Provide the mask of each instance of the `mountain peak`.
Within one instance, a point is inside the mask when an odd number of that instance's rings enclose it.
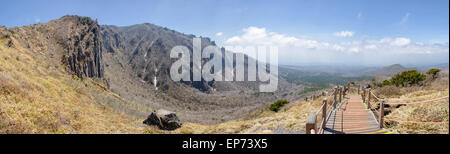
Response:
[[[400,64],[395,64],[391,65],[384,68],[401,68],[406,69],[406,67],[405,67]]]
[[[75,15],[66,15],[64,16],[59,19],[56,20],[65,21],[71,21],[76,22],[87,25],[96,25],[98,23],[97,20],[93,20],[92,18],[88,17],[81,16]]]

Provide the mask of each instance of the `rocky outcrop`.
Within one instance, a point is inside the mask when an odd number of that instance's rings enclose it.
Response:
[[[102,78],[104,73],[102,58],[102,51],[101,30],[96,19],[95,21],[88,17],[72,16],[68,15],[56,20],[53,20],[47,23],[40,23],[22,27],[9,28],[0,28],[1,31],[9,37],[14,38],[6,45],[10,47],[17,44],[38,53],[48,55],[45,57],[54,60],[56,59],[64,64],[70,72],[80,77],[93,77]]]
[[[93,20],[87,17],[71,16],[65,16],[60,19],[56,21],[58,26],[57,28],[58,42],[65,48],[65,52],[63,55],[62,62],[68,66],[70,70],[74,73],[79,77],[96,77],[100,78],[103,77],[103,66],[101,62],[102,56],[102,43],[100,39],[100,33],[101,31],[97,21],[93,21]]]
[[[166,110],[160,109],[159,111],[153,112],[148,116],[146,120],[143,121],[144,124],[150,125],[154,125],[158,126],[159,129],[168,130],[174,130],[182,126],[182,124],[174,112],[171,112]]]
[[[12,47],[14,43],[13,40],[9,40],[7,44],[8,47]]]

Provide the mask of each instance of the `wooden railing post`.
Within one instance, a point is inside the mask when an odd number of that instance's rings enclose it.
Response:
[[[323,120],[321,128],[323,129],[324,128],[326,124],[327,112],[327,98],[324,98],[323,101],[323,105],[322,116],[322,120]]]
[[[365,99],[365,95],[366,91],[365,89],[362,89],[362,99],[363,103],[366,103]]]
[[[305,129],[306,127],[306,134],[316,134],[317,131],[316,122],[317,115],[315,114],[314,114],[310,116],[307,121],[306,124]]]
[[[383,124],[384,112],[384,104],[385,102],[383,98],[380,103],[379,119],[379,128],[383,128]]]
[[[337,88],[333,88],[336,90],[334,90],[334,94],[333,107],[336,108],[337,100]]]
[[[363,99],[363,95],[362,91],[360,92],[359,93],[361,97],[361,99]],[[361,90],[362,90],[362,89],[361,88]]]
[[[341,86],[339,89],[339,103],[343,102],[342,101],[342,99],[343,91]]]
[[[371,88],[369,88],[368,91],[368,95],[367,108],[370,109],[370,105],[371,95]]]
[[[349,87],[344,86],[343,91],[343,95],[345,98],[348,88]]]

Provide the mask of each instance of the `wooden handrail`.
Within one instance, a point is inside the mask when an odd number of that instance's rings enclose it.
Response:
[[[373,92],[370,92],[371,95],[379,101],[380,101],[380,97],[379,99]]]
[[[409,103],[388,103],[384,101],[386,100],[378,98],[373,92],[372,93],[370,88],[364,88],[366,89],[362,89],[362,91],[361,95],[364,103],[367,105],[368,109],[371,109],[371,102],[370,104],[371,98],[370,100],[371,96],[372,96],[379,101],[380,101],[380,107],[378,113],[378,117],[379,127],[382,128],[383,128],[384,116],[384,107],[386,104],[391,105],[400,105],[417,104],[431,102],[437,101],[440,100],[447,98],[449,98],[449,96],[446,96],[429,100],[422,101]],[[368,96],[367,101],[365,100],[366,94],[366,90]]]
[[[323,99],[323,103],[322,107],[323,105],[322,112],[322,121],[321,126],[319,130],[319,132],[320,134],[325,126],[325,122],[327,117],[327,98],[325,98]]]
[[[380,109],[378,113],[378,118],[379,128],[383,128],[384,110],[384,105],[385,103],[383,99],[380,99],[374,95],[371,91],[371,88],[363,88],[362,91],[361,95],[363,103],[366,104],[367,108],[367,109],[371,110],[371,97],[373,94],[374,98],[375,98],[380,101]],[[367,96],[367,101],[366,99]]]
[[[316,122],[317,116],[318,115],[315,114],[311,115],[308,119],[306,123],[306,134],[315,134],[317,131]]]
[[[323,110],[324,106],[324,104],[319,108],[320,109],[316,111],[315,114],[317,115]]]
[[[368,92],[368,100],[366,106],[367,104],[367,109],[371,109],[371,105],[370,102],[371,98],[370,100],[371,97],[370,92],[371,94],[371,90],[369,87]]]
[[[380,102],[380,106],[379,117],[379,128],[383,128],[383,124],[384,112],[384,104],[385,102],[383,98]]]
[[[336,97],[337,92],[337,88],[334,88],[332,91],[334,95],[334,100],[332,105],[328,108],[327,107],[327,102],[328,104],[327,98],[325,98],[323,99],[323,103],[319,109],[319,110],[314,113],[315,114],[310,115],[306,123],[306,127],[305,125],[306,130],[306,134],[318,134],[322,133],[324,128],[326,124],[327,116],[328,116],[327,112],[332,110],[335,106],[337,102]],[[318,129],[317,122],[317,117],[322,111],[321,122]]]
[[[334,93],[333,106],[335,109],[337,102],[337,88],[335,88]]]
[[[306,133],[309,134],[315,134],[320,133],[323,131],[323,127],[324,129],[326,123],[325,123],[327,116],[327,98],[324,98],[323,103],[319,110],[309,117],[307,122],[306,125]],[[317,116],[318,116],[320,112],[322,112],[321,123],[319,127],[319,129],[317,129]]]

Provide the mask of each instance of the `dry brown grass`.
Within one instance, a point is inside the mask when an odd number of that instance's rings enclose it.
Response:
[[[433,102],[419,104],[401,105],[394,105],[386,109],[390,112],[385,118],[389,119],[393,120],[386,120],[385,125],[390,129],[396,130],[400,133],[423,134],[449,134],[449,103],[448,99],[444,99],[444,100]],[[449,95],[448,74],[448,71],[443,71],[438,74],[437,78],[427,80],[423,86],[412,86],[399,88],[394,86],[387,86],[374,89],[374,92],[378,97],[383,98],[389,103],[407,103],[418,102],[443,97]],[[425,123],[427,122],[439,122],[437,123]],[[378,107],[374,105],[374,109]],[[438,123],[440,122],[448,122],[446,123]]]
[[[399,88],[395,86],[383,86],[385,87],[377,88],[374,92],[374,94],[377,96],[384,98],[385,97],[389,97],[398,96],[402,93],[401,92],[400,88]]]
[[[144,128],[141,126],[141,121],[137,119],[124,115],[103,106],[93,99],[95,95],[109,95],[109,92],[101,90],[92,79],[87,79],[82,81],[69,75],[62,67],[58,67],[59,64],[48,63],[44,60],[43,55],[24,48],[17,44],[10,48],[6,46],[7,39],[0,39],[0,133],[97,133],[142,133]],[[84,87],[97,87],[97,93],[90,93],[93,91],[86,91]]]
[[[449,122],[449,102],[447,98],[443,100],[434,102],[418,104],[414,104],[403,106],[393,110],[386,118],[406,122],[404,121],[423,122]],[[449,124],[429,124],[405,123],[392,121],[388,121],[384,124],[387,124],[388,128],[396,130],[401,133],[422,134],[449,134]],[[448,87],[446,90],[421,90],[406,94],[402,95],[398,98],[391,98],[387,99],[387,102],[396,103],[403,103],[423,101],[441,97],[449,95]]]
[[[306,120],[309,116],[318,110],[322,104],[321,102],[322,98],[318,98],[317,100],[305,102],[303,101],[290,102],[293,104],[289,108],[285,107],[278,112],[269,111],[268,106],[265,110],[258,114],[258,116],[248,120],[235,120],[218,124],[212,125],[206,125],[191,123],[185,123],[181,128],[174,131],[161,131],[154,127],[147,127],[144,133],[166,133],[197,134],[264,134],[269,134],[278,133],[280,132],[273,132],[280,127],[286,129],[286,131],[298,133],[304,133]]]

